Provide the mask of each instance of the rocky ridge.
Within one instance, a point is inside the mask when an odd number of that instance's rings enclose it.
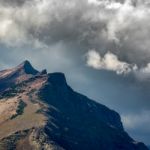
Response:
[[[49,73],[45,70],[39,72],[33,68],[29,61],[25,61],[18,66],[12,69],[0,71],[0,150],[76,150],[80,149],[93,150],[148,150],[148,148],[142,143],[134,141],[124,130],[119,114],[103,105],[96,102],[76,92],[67,84],[65,76],[63,73]]]

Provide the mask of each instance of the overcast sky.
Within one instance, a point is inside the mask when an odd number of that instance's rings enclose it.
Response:
[[[150,16],[150,4],[149,0],[56,0],[0,0],[0,70],[11,67],[12,67],[27,59],[39,70],[46,68],[50,72],[59,71],[65,73],[69,84],[77,91],[82,93],[99,102],[106,105],[120,113],[126,130],[137,140],[150,144],[150,90]]]

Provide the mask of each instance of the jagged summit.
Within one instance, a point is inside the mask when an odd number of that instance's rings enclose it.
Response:
[[[20,65],[17,66],[20,66],[31,65],[31,64],[28,60],[24,60]]]
[[[18,64],[17,69],[24,70],[26,74],[30,74],[34,75],[38,73],[39,72],[35,69],[33,67],[29,61],[27,60],[23,61],[19,66]]]
[[[8,69],[1,71],[0,72],[0,93],[5,90],[11,86],[15,84],[20,83],[26,80],[27,80],[32,77],[36,75],[37,73],[38,75],[38,71],[32,67],[31,63],[28,61],[26,60],[24,61],[16,67],[12,68],[13,69]]]

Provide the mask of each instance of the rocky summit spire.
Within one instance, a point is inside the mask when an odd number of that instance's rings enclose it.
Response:
[[[38,73],[38,71],[32,67],[31,63],[27,60],[23,61],[19,66],[17,66],[18,69],[25,70],[23,71],[27,74],[31,74],[34,75]]]
[[[14,85],[22,82],[29,79],[30,77],[31,79],[31,76],[37,75],[39,72],[35,69],[34,69],[28,60],[23,61],[19,66],[18,64],[18,66],[11,69],[7,69],[2,71],[0,71],[0,93],[8,88],[9,88],[10,85]]]

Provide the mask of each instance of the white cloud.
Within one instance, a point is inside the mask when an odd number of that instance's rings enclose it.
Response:
[[[94,4],[97,5],[101,4],[101,2],[97,0],[88,0],[89,5],[90,4]]]
[[[140,71],[147,74],[150,74],[150,63],[149,63],[145,66],[147,67],[142,68]]]
[[[106,5],[106,9],[118,9],[122,7],[122,4],[119,2],[111,2],[113,3],[108,3],[110,4]]]
[[[138,68],[136,64],[130,64],[124,61],[119,60],[118,56],[108,51],[102,58],[102,56],[98,51],[94,50],[89,50],[86,55],[86,60],[87,66],[91,67],[95,69],[102,70],[100,69],[106,70],[113,71],[117,73],[118,74],[124,74],[133,73],[137,79],[142,81],[150,78],[150,63],[146,64],[146,66],[139,67]]]
[[[110,52],[107,52],[104,56],[103,58],[98,52],[94,50],[90,50],[86,55],[87,59],[87,65],[96,69],[103,69],[107,70],[114,71],[118,74],[125,74],[137,69],[135,65],[131,65],[123,61],[120,61],[116,55]]]
[[[146,64],[148,65],[142,67],[139,69],[135,71],[135,76],[136,76],[138,80],[142,81],[146,81],[146,80],[150,79],[150,63]]]
[[[26,42],[26,35],[25,31],[20,28],[13,20],[9,19],[3,19],[5,20],[1,20],[0,27],[0,41],[7,45],[13,46],[13,45],[17,46],[15,45],[19,46],[21,43],[21,46],[23,42]]]

